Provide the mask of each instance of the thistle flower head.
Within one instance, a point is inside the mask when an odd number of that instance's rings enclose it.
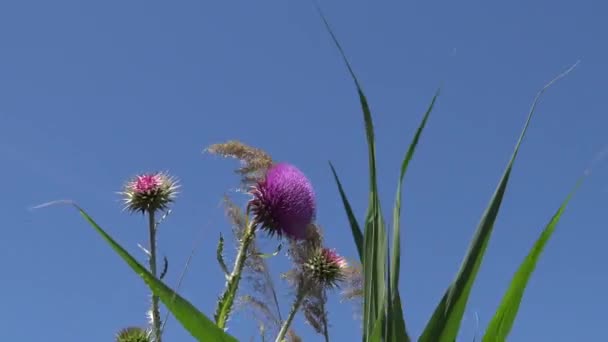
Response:
[[[177,180],[165,173],[159,172],[137,175],[127,182],[121,193],[125,204],[125,209],[131,212],[152,212],[158,210],[166,210],[174,200],[179,186]]]
[[[150,332],[144,329],[137,327],[128,327],[120,330],[116,336],[116,342],[151,342],[151,337]]]
[[[248,207],[254,217],[254,221],[271,236],[275,234],[279,236],[285,235],[293,239],[300,240],[306,238],[307,226],[315,219],[316,209],[315,193],[311,183],[299,169],[292,165],[285,163],[280,163],[273,166],[266,172],[265,177],[252,187],[251,193],[253,197],[250,201]]]
[[[304,269],[311,280],[325,287],[336,287],[339,283],[345,279],[345,272],[348,266],[346,260],[335,252],[336,251],[326,248],[319,248],[313,253],[311,257],[304,265]]]

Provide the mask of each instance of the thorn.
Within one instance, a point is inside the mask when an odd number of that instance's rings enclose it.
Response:
[[[139,243],[137,244],[140,249],[149,257],[150,257],[151,253],[145,248],[140,244]]]

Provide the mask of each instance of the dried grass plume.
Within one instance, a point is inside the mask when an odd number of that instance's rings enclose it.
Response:
[[[253,147],[236,140],[231,140],[226,142],[214,144],[205,149],[205,152],[222,156],[223,157],[237,159],[241,161],[241,167],[234,171],[241,176],[243,185],[249,185],[254,183],[261,179],[265,173],[272,165],[273,161],[269,154],[261,149]]]

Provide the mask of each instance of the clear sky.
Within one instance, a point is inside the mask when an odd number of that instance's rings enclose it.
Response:
[[[161,228],[159,248],[170,259],[168,282],[174,286],[195,241],[203,241],[180,292],[210,316],[224,282],[214,256],[218,233],[230,231],[219,201],[224,193],[237,185],[236,162],[201,154],[207,145],[235,138],[268,151],[276,160],[292,162],[304,171],[315,185],[319,205],[318,220],[325,230],[327,244],[353,260],[357,254],[327,161],[334,161],[359,218],[363,219],[367,198],[367,158],[361,114],[355,88],[310,1],[55,1],[5,1],[0,4],[0,152],[4,190],[0,203],[2,210],[0,339],[4,341],[109,341],[120,327],[144,324],[149,297],[144,284],[69,206],[29,211],[30,206],[57,199],[73,199],[82,205],[133,254],[144,260],[136,243],[146,243],[145,219],[123,213],[117,192],[127,178],[140,171],[167,170],[181,179],[183,190],[170,218]],[[608,76],[607,5],[599,1],[397,2],[346,1],[321,3],[367,92],[376,121],[381,196],[387,217],[392,204],[400,160],[437,86],[444,87],[406,179],[404,202],[402,293],[407,322],[413,336],[418,336],[460,264],[479,219],[508,160],[534,95],[548,80],[580,59],[580,67],[545,94],[516,164],[507,194],[462,325],[462,341],[468,341],[488,323],[515,269],[576,180],[608,144],[605,89]],[[605,335],[608,278],[605,211],[608,181],[606,163],[596,163],[592,174],[567,210],[531,281],[510,341],[597,341]],[[330,299],[331,336],[337,341],[358,340],[360,333],[350,304],[341,304],[336,293]],[[244,341],[257,332],[249,314],[234,315],[229,331]],[[167,326],[166,341],[192,341],[174,318]],[[305,341],[320,341],[298,315],[295,327]],[[285,262],[278,257],[270,261],[276,275]],[[281,298],[285,313],[292,298],[282,289]]]

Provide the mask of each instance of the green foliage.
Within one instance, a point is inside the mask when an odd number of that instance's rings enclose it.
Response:
[[[320,9],[317,7],[327,30],[340,53],[355,84],[363,113],[368,148],[370,185],[369,202],[363,233],[363,252],[361,256],[364,280],[364,311],[363,342],[388,341],[402,342],[410,340],[405,327],[399,289],[400,245],[400,217],[402,182],[420,136],[435,102],[438,94],[435,95],[418,129],[402,163],[393,216],[393,252],[387,269],[387,237],[380,207],[377,185],[374,133],[370,107],[361,87],[343,50]],[[512,156],[482,217],[457,277],[448,288],[418,341],[425,342],[451,342],[456,340],[468,298],[480,266],[503,199],[514,162],[541,95],[549,86],[572,70],[574,66],[548,84],[541,90],[535,99]],[[503,341],[500,337],[507,334],[512,324],[530,273],[541,251],[565,208],[567,200],[550,224],[552,228],[541,237],[543,242],[539,242],[540,246],[536,245],[520,271],[519,277],[512,286],[491,326],[496,332],[498,340],[491,335],[486,335],[485,341]],[[358,252],[361,250],[361,231],[334,167],[330,164],[351,228]]]
[[[363,116],[368,152],[369,190],[368,205],[363,225],[359,224],[336,170],[330,161],[330,166],[351,230],[362,268],[363,326],[363,342],[407,342],[412,341],[407,331],[400,291],[401,241],[401,202],[403,195],[403,183],[409,166],[439,95],[439,91],[434,95],[401,162],[392,215],[392,231],[390,246],[379,198],[377,174],[375,136],[372,115],[369,103],[344,51],[321,10],[317,7],[322,20],[341,56],[355,85]],[[278,255],[280,248],[273,254],[259,254],[255,248],[255,225],[247,220],[247,216],[233,212],[232,217],[237,227],[239,247],[233,270],[229,272],[224,260],[224,239],[221,234],[216,252],[217,260],[228,282],[218,304],[215,323],[178,294],[154,276],[155,265],[152,273],[139,263],[92,219],[82,208],[71,203],[108,244],[146,284],[183,326],[199,341],[237,341],[223,331],[230,316],[243,270],[249,258],[257,260]],[[418,340],[422,342],[454,342],[458,336],[462,319],[503,201],[514,164],[539,100],[547,88],[570,72],[574,66],[546,85],[535,98],[509,161],[480,220],[456,277],[447,288]],[[502,300],[483,337],[484,342],[505,341],[512,328],[528,282],[545,247],[553,233],[569,201],[582,183],[582,177],[546,226],[515,274]],[[234,141],[212,146],[211,151],[227,156],[237,157],[246,162],[239,172],[243,177],[243,184],[254,182],[273,161],[265,152]],[[277,341],[291,334],[289,326],[299,307],[306,300],[302,291],[296,298],[296,302],[286,321],[281,320],[276,294],[273,286],[271,290],[277,310],[277,317],[272,317],[273,324],[283,323]],[[121,330],[117,338],[119,342],[147,342],[150,338],[148,331],[137,328]],[[270,312],[268,305],[260,301],[258,307]],[[266,267],[257,270],[267,276]],[[265,277],[264,283],[272,284]],[[326,319],[324,305],[322,315]],[[327,341],[328,332],[323,331]],[[152,216],[150,227],[154,227]],[[252,304],[258,302],[251,297]]]
[[[419,140],[439,94],[439,90],[433,97],[429,106],[424,116],[406,153],[402,162],[393,213],[393,227],[391,265],[389,276],[390,281],[388,306],[389,304],[388,316],[394,318],[388,322],[389,340],[404,341],[409,341],[409,336],[407,336],[400,295],[399,292],[400,258],[401,228],[401,209],[402,185],[407,169],[412,158]]]
[[[187,330],[199,341],[236,342],[237,340],[220,329],[213,322],[197,309],[193,305],[156,278],[144,267],[138,262],[108,234],[81,208],[75,204],[73,204],[80,213],[85,219],[102,237],[119,256],[130,266],[133,271],[141,277],[155,295],[158,296],[165,305],[182,325]]]
[[[361,257],[363,265],[364,283],[364,341],[377,341],[381,335],[383,340],[396,341],[409,341],[411,337],[407,334],[399,291],[400,245],[400,221],[402,182],[423,130],[438,96],[438,92],[433,98],[409,147],[402,163],[393,215],[393,254],[388,262],[388,246],[385,226],[382,216],[377,185],[374,128],[370,109],[367,99],[355,74],[341,46],[319,7],[318,10],[327,30],[340,53],[355,84],[363,113],[368,149],[370,184],[369,204],[365,222],[363,237],[363,253]],[[360,229],[338,177],[332,164],[331,167],[341,195],[358,250],[360,250]]]
[[[221,233],[220,236],[216,252],[216,257],[220,267],[224,274],[228,276],[230,274],[227,267],[223,257],[224,243],[224,239]]]
[[[502,176],[486,210],[482,217],[461,267],[453,283],[449,286],[423,332],[420,341],[427,342],[450,342],[456,339],[469,295],[473,285],[480,266],[488,243],[505,193],[512,168],[520,147],[535,111],[537,104],[545,90],[556,81],[570,72],[571,68],[549,83],[538,93],[534,100],[525,124],[510,160]]]
[[[332,163],[330,162],[330,167],[338,187],[339,192],[350,224],[351,230],[360,260],[363,261],[363,235],[361,231],[360,227],[353,212],[349,201],[344,191],[336,171]]]
[[[524,260],[515,274],[507,291],[504,296],[500,305],[486,330],[483,340],[483,342],[503,341],[507,339],[513,325],[528,282],[545,247],[548,241],[554,232],[556,227],[570,200],[582,183],[582,178],[563,202],[540,235],[527,256]]]

